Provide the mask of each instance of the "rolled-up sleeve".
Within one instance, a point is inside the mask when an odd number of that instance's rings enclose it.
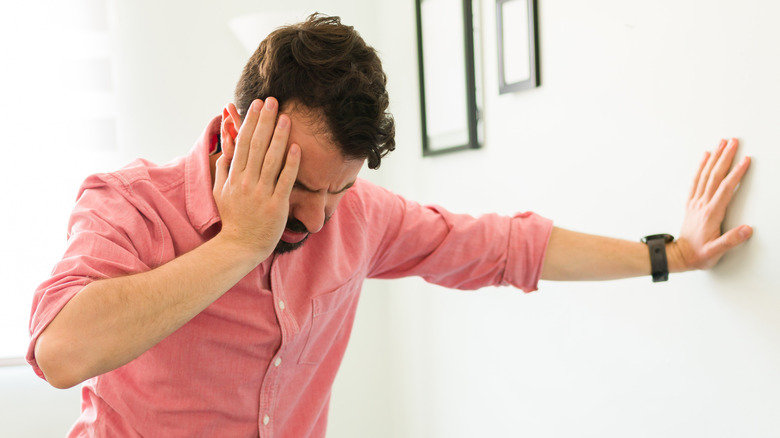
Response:
[[[40,285],[34,293],[29,328],[31,337],[26,359],[38,376],[45,378],[36,361],[34,352],[37,339],[67,303],[87,285],[96,279],[110,278],[149,270],[138,251],[150,239],[150,224],[122,192],[108,185],[99,176],[92,176],[83,183],[68,225],[68,244],[64,256],[55,266],[49,278]]]
[[[522,289],[526,292],[537,290],[537,286],[540,279],[547,247],[553,227],[553,221],[531,212],[525,212],[514,216],[510,222],[509,241],[507,253],[507,265],[502,285],[512,285]]]
[[[423,206],[375,186],[360,188],[372,192],[363,196],[368,230],[373,230],[373,256],[368,275],[375,278],[394,278],[406,276],[419,276],[432,283],[459,289],[475,289],[487,286],[513,286],[528,292],[536,290],[541,274],[545,254],[552,228],[552,221],[531,212],[521,213],[512,217],[489,214],[478,217],[452,213],[439,206]]]

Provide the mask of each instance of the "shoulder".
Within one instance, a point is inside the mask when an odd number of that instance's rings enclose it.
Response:
[[[183,186],[183,167],[175,161],[169,164],[158,166],[148,161],[139,159],[119,170],[106,173],[98,173],[88,176],[81,185],[71,217],[69,228],[72,233],[85,227],[90,229],[98,222],[119,229],[123,229],[129,234],[148,227],[150,222],[157,223],[159,214],[156,210],[161,200],[166,199],[170,189]]]
[[[355,184],[347,193],[345,200],[349,203],[359,205],[361,209],[373,208],[380,206],[386,206],[388,201],[403,199],[389,190],[374,183],[366,179],[358,178]]]
[[[86,190],[102,188],[110,188],[130,197],[149,190],[163,192],[184,183],[184,172],[183,159],[180,158],[161,166],[143,159],[136,160],[121,169],[111,172],[94,174],[87,177],[82,185],[79,196]],[[139,188],[146,189],[141,191]]]
[[[176,193],[183,192],[183,172],[175,164],[159,166],[144,160],[138,160],[115,172],[93,174],[86,178],[81,187],[68,224],[68,236],[71,250],[80,253],[100,253],[104,259],[111,257],[128,257],[128,263],[136,259],[143,260],[146,266],[156,266],[162,263],[170,249],[169,241],[170,233],[165,221],[167,210],[181,210],[175,200],[183,197]]]
[[[359,222],[377,234],[383,234],[379,231],[385,230],[402,221],[404,217],[415,212],[419,205],[387,189],[365,179],[359,179],[349,191],[343,200],[339,209],[344,210],[338,213],[344,217],[350,216],[354,221]]]
[[[340,205],[339,209],[346,210],[353,214],[360,216],[367,222],[373,222],[392,211],[402,208],[404,202],[403,198],[387,189],[376,184],[366,179],[358,178],[354,186],[350,188],[342,201],[343,209]]]

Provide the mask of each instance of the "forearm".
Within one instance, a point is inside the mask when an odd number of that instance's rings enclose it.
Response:
[[[555,227],[552,232],[545,257],[541,278],[547,280],[569,281],[578,280],[594,281],[616,279],[650,275],[651,267],[647,245],[643,243],[592,235],[570,231]],[[670,272],[678,272],[686,270],[684,262],[680,256],[675,243],[667,244],[667,254]]]
[[[122,277],[96,281],[88,285],[67,304],[40,336],[35,347],[36,359],[50,383],[57,387],[70,387],[92,377],[115,369],[133,360],[185,324],[222,295],[262,261],[262,255],[250,255],[222,240],[218,236],[194,250],[148,272]]]

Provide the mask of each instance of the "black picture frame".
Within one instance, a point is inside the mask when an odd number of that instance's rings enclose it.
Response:
[[[474,17],[471,0],[428,0],[436,7],[449,3],[460,4],[462,19],[449,23],[437,16],[438,12],[448,15],[452,13],[451,5],[432,10],[424,10],[423,4],[427,0],[415,0],[416,14],[418,63],[423,156],[433,156],[462,150],[477,149],[481,147],[478,131],[480,114],[477,101],[474,37]],[[447,67],[450,73],[454,71],[459,78],[462,69],[462,82],[449,89],[450,92],[445,99],[433,92],[434,87],[441,88],[441,80],[445,80],[449,74],[437,76],[435,72],[426,71],[426,60],[433,55],[439,55],[439,47],[449,51],[459,41],[446,38],[446,32],[439,32],[431,28],[426,29],[426,23],[434,23],[437,29],[441,30],[443,26],[457,34],[461,33],[455,26],[462,26],[462,49],[463,61],[462,66],[454,65],[455,71],[449,58],[446,63],[435,63],[433,67]],[[462,114],[446,120],[456,119],[459,124],[456,135],[438,135],[431,128],[436,128],[435,117],[440,116],[437,107],[446,112],[454,107],[463,109]],[[425,45],[437,47],[432,54],[425,54]],[[433,15],[424,17],[424,13]]]
[[[505,94],[533,88],[540,86],[539,39],[537,4],[537,0],[496,0],[496,22],[498,49],[499,94]]]

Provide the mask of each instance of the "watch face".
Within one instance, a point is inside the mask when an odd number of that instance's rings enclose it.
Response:
[[[665,239],[663,240],[667,243],[673,242],[674,238],[672,235],[668,234],[653,234],[655,235],[650,235],[643,237],[641,241],[644,243],[646,243],[651,240],[660,239]]]

